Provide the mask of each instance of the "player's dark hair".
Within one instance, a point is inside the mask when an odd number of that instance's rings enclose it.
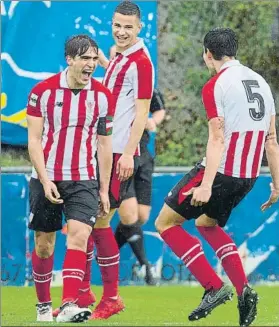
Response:
[[[204,44],[205,52],[207,52],[207,48],[212,54],[214,59],[216,60],[220,60],[225,56],[231,57],[235,57],[237,53],[238,46],[238,42],[237,37],[235,33],[232,29],[228,28],[214,28],[207,33],[204,38]]]
[[[134,15],[140,19],[141,19],[141,12],[139,6],[132,2],[127,0],[123,1],[116,7],[116,8],[114,13],[119,13],[123,15],[134,16]]]
[[[97,55],[98,53],[98,46],[96,42],[91,38],[88,35],[82,34],[74,36],[73,36],[66,41],[65,46],[65,57],[69,56],[73,58],[78,55],[80,56],[87,52],[90,47],[93,47],[96,51]]]

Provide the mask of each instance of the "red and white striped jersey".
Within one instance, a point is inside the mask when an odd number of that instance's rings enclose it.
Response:
[[[141,38],[137,43],[117,56],[110,62],[103,80],[103,84],[110,89],[116,102],[116,106],[114,120],[113,137],[113,153],[123,153],[128,141],[132,124],[135,118],[136,111],[135,108],[135,99],[151,99],[153,91],[154,79],[154,69],[147,49],[144,44]],[[139,153],[139,146],[136,153]]]
[[[270,128],[271,116],[275,114],[275,106],[273,97],[269,86],[262,76],[245,66],[240,64],[238,60],[232,60],[225,63],[221,68],[220,72],[208,81],[203,88],[202,92],[202,96],[208,119],[216,117],[224,117],[225,150],[218,171],[226,175],[241,178],[256,178],[259,174],[264,148],[265,138]],[[204,158],[202,165],[206,163]]]
[[[27,112],[28,115],[44,118],[44,123],[42,139],[42,143],[47,173],[49,178],[54,181],[61,181],[70,180],[74,181],[96,179],[96,161],[95,156],[97,144],[97,134],[102,135],[110,135],[112,131],[113,117],[115,108],[113,99],[111,93],[104,85],[92,78],[88,84],[81,90],[76,91],[69,89],[66,78],[67,69],[37,84],[31,91],[28,99]],[[33,167],[32,177],[37,178],[37,173]]]

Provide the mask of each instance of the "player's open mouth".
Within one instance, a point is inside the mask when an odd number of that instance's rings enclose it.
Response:
[[[129,38],[127,37],[117,37],[118,41],[123,42],[127,40]]]
[[[84,70],[83,72],[82,70],[82,75],[83,79],[89,79],[91,77],[92,73],[92,71],[90,71]]]

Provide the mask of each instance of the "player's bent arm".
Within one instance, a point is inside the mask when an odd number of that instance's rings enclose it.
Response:
[[[158,125],[164,120],[166,112],[165,109],[161,109],[161,110],[156,111],[152,114],[152,118],[154,121],[156,125]]]
[[[127,144],[124,150],[124,154],[129,155],[134,155],[141,138],[147,122],[150,106],[151,99],[136,99],[135,101],[136,113],[135,119],[132,125],[131,129],[131,133]]]
[[[277,137],[275,121],[275,115],[273,115],[271,119],[271,122],[269,131],[267,135],[265,144],[266,154],[270,171],[272,177],[274,188],[279,191],[279,146],[277,141]]]
[[[206,165],[202,185],[206,185],[210,187],[212,186],[214,180],[221,161],[225,146],[224,145],[224,117],[216,117],[211,119],[210,119],[208,124],[209,126],[209,135],[206,152]]]
[[[109,186],[111,173],[112,165],[112,136],[98,135],[98,144],[97,153],[99,170],[100,180],[100,191],[103,192],[107,193],[109,190]]]
[[[38,117],[27,115],[28,133],[28,150],[30,157],[32,163],[37,172],[39,178],[42,183],[49,180],[46,170],[45,165],[44,155],[41,141],[42,141],[43,126],[44,122],[44,117]]]

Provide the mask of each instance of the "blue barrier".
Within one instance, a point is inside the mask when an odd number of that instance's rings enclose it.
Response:
[[[235,240],[244,263],[245,269],[251,282],[279,281],[279,234],[278,203],[264,213],[260,212],[260,205],[269,197],[269,190],[270,176],[264,175],[259,177],[254,188],[233,212],[225,229]],[[28,217],[28,178],[23,174],[2,174],[2,192],[1,202],[2,212],[2,227],[1,231],[2,243],[2,272],[1,279],[3,285],[32,285],[30,253],[34,246],[33,233],[27,229]],[[147,257],[153,265],[154,272],[163,282],[176,283],[194,280],[187,269],[182,265],[180,261],[161,240],[154,228],[154,221],[163,204],[164,197],[175,183],[181,178],[184,174],[154,174],[153,185],[152,209],[150,219],[144,227]],[[138,268],[136,260],[127,244],[121,251],[120,276],[120,284],[124,285],[143,282],[140,277],[143,272]],[[62,265],[64,257],[66,237],[62,232],[58,232],[54,260],[54,275],[52,285],[61,285],[62,281],[61,274]],[[211,248],[202,240],[204,251],[210,262],[225,279],[223,272]],[[102,284],[99,269],[94,259],[93,264],[93,273],[91,283],[96,284]],[[185,227],[191,233],[200,237],[194,225],[194,221],[185,223]],[[118,224],[118,217],[114,217],[112,224],[113,229]]]

